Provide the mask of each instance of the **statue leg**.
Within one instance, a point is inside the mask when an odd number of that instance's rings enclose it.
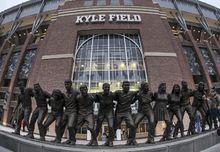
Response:
[[[30,128],[29,128],[27,137],[32,138],[34,138],[34,135],[33,135],[35,127],[35,124],[39,114],[39,108],[36,108],[32,114],[30,122]]]
[[[218,109],[216,108],[214,108],[213,111],[213,115],[212,119],[214,123],[214,128],[217,129],[218,127],[217,117],[218,113]]]
[[[97,138],[101,129],[103,121],[105,117],[103,116],[105,116],[104,113],[103,113],[99,111],[97,119],[97,121],[96,125],[97,123],[96,128],[96,138]],[[103,144],[105,145],[106,144],[107,146],[108,143]]]
[[[122,116],[118,114],[115,115],[114,126],[114,130],[115,134],[117,130],[119,128],[121,128]]]
[[[180,109],[176,109],[175,112],[175,114],[177,118],[180,125],[181,137],[184,137],[184,129],[182,117]]]
[[[147,114],[146,112],[147,119],[148,117],[149,126],[148,135],[148,139],[147,143],[154,143],[154,136],[155,132],[154,134],[155,130],[155,127],[154,129],[155,125],[154,122],[155,124],[154,114],[152,109],[148,109]]]
[[[55,120],[55,115],[54,115],[50,113],[47,118],[42,127],[43,127],[42,130],[43,128],[42,133],[44,139],[46,135],[46,133],[49,127]]]
[[[135,119],[134,117],[135,130],[137,129],[139,124],[143,119],[145,116],[146,115],[142,112],[140,112],[136,114]],[[136,135],[135,133],[135,137],[136,139]],[[130,132],[130,131],[129,130],[129,132]]]
[[[189,105],[186,107],[186,111],[190,119],[190,125],[189,123],[188,133],[186,134],[190,135],[190,133],[193,134],[195,134],[195,126],[193,114],[193,110],[191,105]]]
[[[113,142],[115,134],[113,133],[115,133],[114,130],[114,115],[112,110],[111,113],[110,111],[107,115],[107,118],[109,130],[109,136],[107,140],[109,141],[109,142],[108,146],[112,147],[113,146]]]
[[[90,115],[86,116],[85,120],[87,124],[87,127],[91,134],[91,140],[88,145],[89,146],[94,145],[92,146],[97,146],[98,144],[96,137],[96,133],[94,127],[94,115],[92,114],[88,114]]]
[[[200,106],[199,111],[200,112],[202,119],[202,132],[206,131],[205,130],[206,118],[206,114],[202,106],[201,108]]]
[[[37,122],[40,136],[40,140],[42,141],[46,140],[45,139],[43,135],[44,134],[43,131],[44,133],[43,122],[47,114],[47,108],[40,108]]]
[[[24,118],[23,123],[25,123],[27,125],[28,131],[31,130],[30,127],[29,120],[31,113],[31,108],[25,108],[24,111]]]
[[[68,144],[75,145],[76,141],[75,137],[76,133],[75,128],[77,121],[77,113],[71,113],[70,115],[69,113],[68,119],[68,123],[67,124],[69,135],[69,139],[70,143]]]
[[[65,131],[68,121],[69,115],[67,114],[63,114],[61,121],[61,127],[60,125],[61,131],[61,137],[63,137]],[[64,144],[69,144],[70,142],[68,139],[65,143],[64,141]]]
[[[171,136],[170,138],[171,134],[172,130],[171,131],[172,124],[172,120],[174,115],[173,111],[170,110],[169,112],[165,113],[165,120],[164,120],[166,124],[166,129],[164,131],[162,139],[160,139],[160,141],[171,140]]]
[[[135,126],[132,116],[130,112],[125,112],[123,116],[127,126],[130,132],[129,133],[129,137],[127,143],[127,145],[136,145],[137,144],[135,139],[136,129],[135,131]]]
[[[13,133],[15,134],[19,134],[20,136],[21,124],[21,123],[24,117],[24,110],[22,109],[19,114],[18,117],[17,123],[16,124],[15,131]]]
[[[57,143],[61,143],[62,136],[61,129],[61,124],[62,116],[56,116],[56,120],[55,127],[56,137],[55,142]]]
[[[178,119],[176,126],[175,124],[175,126],[173,134],[173,136],[175,139],[178,135],[180,127],[180,123]],[[183,106],[180,108],[181,116],[182,114],[182,119],[183,119],[185,112],[185,108],[187,107]]]

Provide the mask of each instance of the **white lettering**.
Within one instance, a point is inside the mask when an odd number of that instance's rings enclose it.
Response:
[[[134,15],[134,18],[135,22],[141,22],[142,20],[140,15]]]
[[[132,16],[128,15],[128,22],[134,22],[134,19],[130,17]]]
[[[86,15],[85,18],[85,23],[89,23],[91,18],[94,19],[92,18],[96,15]]]
[[[96,17],[96,15],[92,15],[92,17],[91,22],[94,23],[99,21]]]
[[[120,21],[120,15],[118,14],[116,14],[116,21]]]
[[[104,14],[100,14],[99,17],[99,22],[105,22],[105,19],[106,15]]]
[[[110,14],[108,15],[108,19],[107,21],[109,22],[113,22],[117,23],[118,22],[137,23],[142,22],[141,16],[136,14],[135,15],[125,14]],[[106,21],[106,19],[106,15],[104,14],[100,14],[96,15],[87,15],[77,16],[76,22],[75,22],[76,24],[91,23],[101,23]]]
[[[128,21],[128,15],[124,14],[121,14],[120,17],[121,17],[120,21],[125,22],[123,21]]]
[[[77,16],[76,23],[75,21],[76,24],[83,23],[83,16]]]
[[[113,22],[114,21],[116,16],[114,15],[116,14],[110,14],[109,17],[109,22]]]

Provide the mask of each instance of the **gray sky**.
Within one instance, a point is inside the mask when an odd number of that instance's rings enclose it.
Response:
[[[0,0],[0,12],[6,9],[21,3],[29,0]],[[210,4],[219,8],[220,8],[220,0],[199,0],[204,2]]]

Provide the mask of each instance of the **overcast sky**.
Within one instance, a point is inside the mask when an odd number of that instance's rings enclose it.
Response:
[[[0,0],[0,12],[6,9],[21,3],[29,0]],[[199,0],[202,1],[217,7],[220,8],[220,0]]]

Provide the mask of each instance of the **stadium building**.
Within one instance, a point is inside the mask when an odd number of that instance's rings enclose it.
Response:
[[[54,89],[60,89],[64,92],[64,80],[69,79],[73,79],[73,85],[76,89],[82,84],[87,84],[90,92],[98,92],[102,91],[102,85],[105,81],[111,83],[111,91],[121,89],[122,80],[127,80],[131,82],[131,90],[138,90],[141,82],[145,81],[149,82],[152,90],[157,91],[158,85],[162,82],[166,82],[168,87],[168,92],[170,92],[174,83],[179,83],[183,80],[187,81],[192,89],[199,81],[204,81],[208,89],[213,87],[220,88],[220,10],[214,7],[195,0],[78,0],[32,0],[6,10],[0,13],[0,114],[1,122],[4,126],[10,124],[13,109],[15,106],[18,93],[18,82],[22,81],[25,82],[27,87],[31,87],[36,83],[40,83],[43,89],[50,92]],[[147,122],[142,122],[137,131],[139,137],[145,137],[147,133]],[[87,135],[86,129],[82,128],[77,137],[85,139]],[[124,125],[118,135],[118,139],[124,138]],[[49,131],[51,135],[55,134],[53,126]],[[132,108],[135,114],[137,108],[136,104]],[[104,131],[107,124],[103,124],[103,131]],[[95,105],[95,112],[97,112],[97,105]],[[159,129],[164,126],[161,124]]]

